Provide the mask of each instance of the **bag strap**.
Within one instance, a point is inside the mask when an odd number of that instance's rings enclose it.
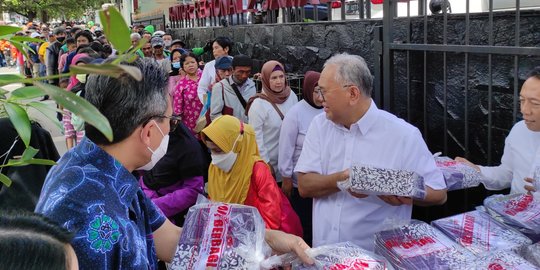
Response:
[[[284,119],[284,115],[283,114],[277,105],[269,99],[266,95],[262,93],[259,93],[250,99],[250,102],[253,102],[254,99],[259,98],[263,99],[270,103],[273,107],[275,110],[279,115],[282,121]],[[247,115],[247,112],[246,113]]]
[[[241,94],[236,84],[234,83],[232,84],[230,84],[234,91],[238,99],[242,105],[245,111],[247,104],[247,103]]]

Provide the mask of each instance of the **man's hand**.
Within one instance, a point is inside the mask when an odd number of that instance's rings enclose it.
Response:
[[[306,249],[310,248],[304,241],[303,239],[297,236],[290,234],[285,233],[281,231],[266,229],[265,240],[275,253],[281,254],[290,252],[294,252],[304,264],[312,265],[314,262],[305,252]]]
[[[379,198],[385,202],[393,206],[408,205],[412,205],[413,201],[414,200],[410,197],[406,197],[390,195],[378,195]]]
[[[529,183],[530,183],[530,185],[526,184],[524,187],[528,192],[528,194],[530,194],[534,192],[536,192],[536,190],[534,186],[534,182],[535,180],[531,178],[527,177],[523,179],[525,180],[525,181]]]
[[[356,193],[352,191],[349,188],[348,192],[351,193],[349,194],[356,198],[365,198],[369,196],[370,195],[364,194]]]
[[[481,172],[480,167],[473,163],[462,157],[457,157],[456,156],[455,161],[465,164],[474,169],[478,172]]]
[[[281,188],[284,194],[290,199],[292,195],[293,187],[293,185],[292,178],[288,177],[282,177],[282,184]]]

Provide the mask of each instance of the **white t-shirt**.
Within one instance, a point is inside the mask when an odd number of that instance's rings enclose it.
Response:
[[[215,60],[213,60],[207,63],[206,63],[204,67],[203,72],[199,81],[197,91],[198,96],[202,104],[203,103],[204,105],[204,94],[206,94],[206,92],[210,90],[209,88],[212,83],[215,79],[216,75],[215,62]]]
[[[276,175],[276,181],[281,182],[281,178],[278,171],[278,155],[279,151],[278,147],[279,141],[280,131],[282,120],[280,116],[271,103],[261,98],[258,98],[254,100],[248,113],[249,124],[254,128],[256,134],[256,138],[261,158],[275,169]],[[292,91],[287,100],[281,104],[276,104],[283,115],[286,115],[287,113],[298,101],[297,96]]]
[[[354,164],[363,164],[383,168],[413,171],[423,177],[426,185],[436,190],[445,189],[446,187],[442,173],[437,168],[433,158],[417,128],[389,113],[378,109],[373,101],[366,114],[348,129],[341,125],[336,124],[326,118],[326,114],[319,114],[313,120],[305,137],[303,148],[294,172],[307,173],[311,172],[326,175],[337,173],[349,168]],[[410,221],[412,210],[411,205],[391,206],[375,196],[371,196],[361,199],[355,198],[347,192],[341,191],[327,196],[314,198],[313,217],[313,247],[346,241],[350,241],[367,250],[374,250],[374,234],[384,229],[386,219]]]
[[[525,193],[524,185],[527,183],[524,180],[525,177],[533,177],[532,172],[532,166],[535,159],[536,152],[540,145],[540,132],[535,132],[528,129],[524,121],[520,121],[514,125],[506,139],[503,155],[501,159],[501,165],[497,166],[479,166],[483,175],[488,178],[483,183],[486,188],[492,190],[499,190],[511,187],[511,193]]]

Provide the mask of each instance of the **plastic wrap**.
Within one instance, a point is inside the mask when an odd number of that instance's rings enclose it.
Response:
[[[486,213],[476,210],[473,211],[441,219],[432,222],[433,226],[438,229],[450,238],[476,255],[480,255],[489,252],[512,249],[510,250],[519,251],[522,247],[532,244],[531,240],[519,232],[505,226],[492,218]]]
[[[478,172],[474,169],[469,166],[453,160],[447,157],[435,157],[436,164],[443,174],[448,190],[449,191],[463,189],[467,188],[476,187],[480,185],[484,178],[482,174]]]
[[[402,170],[378,168],[370,166],[360,165],[352,165],[350,172],[350,190],[356,193],[375,195],[393,195],[418,198],[419,199],[423,199],[426,193],[424,183],[424,179],[416,173]]]
[[[265,241],[265,224],[256,208],[242,205],[217,203],[198,204],[190,208],[186,219],[175,255],[169,269],[178,270],[221,269],[225,270],[250,269],[259,269],[260,262],[270,255],[271,250]]]
[[[519,270],[538,269],[538,268],[520,256],[513,252],[503,251],[498,251],[479,257],[464,267],[458,269],[493,270]]]
[[[509,195],[492,195],[484,200],[484,206],[488,209],[497,213],[502,217],[506,224],[523,228],[531,231],[536,234],[540,234],[540,200],[533,195],[525,194],[511,194]]]
[[[537,244],[530,245],[521,250],[520,255],[528,261],[530,262],[537,267],[540,267],[540,243],[535,243]]]
[[[293,270],[325,270],[329,269],[342,270],[357,270],[361,269],[370,270],[377,270],[394,269],[385,258],[363,249],[349,242],[335,244],[322,246],[310,249],[305,252],[314,259],[315,264],[307,267],[297,260],[293,262]]]
[[[435,228],[421,221],[413,220],[410,224],[392,229],[393,230],[382,231],[375,234],[375,253],[383,256],[397,269],[463,269],[462,266],[468,263],[476,257],[473,254],[456,243]]]

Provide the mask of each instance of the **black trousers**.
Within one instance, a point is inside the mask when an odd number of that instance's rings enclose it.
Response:
[[[299,193],[297,188],[293,188],[293,189],[290,201],[293,208],[299,217],[302,225],[303,230],[304,240],[309,246],[312,246],[312,216],[313,198],[302,198]]]

